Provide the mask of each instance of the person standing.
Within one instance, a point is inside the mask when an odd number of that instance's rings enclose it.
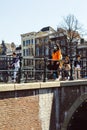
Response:
[[[75,71],[75,79],[80,79],[81,77],[80,73],[81,71],[81,56],[79,55],[77,55],[77,57],[74,63]]]
[[[70,78],[70,69],[71,69],[69,56],[68,55],[65,57],[64,64],[64,74],[65,80],[69,80]]]
[[[53,66],[52,64],[53,68],[52,66],[53,70],[53,77],[54,79],[58,79],[59,80],[58,70],[60,62],[60,61],[62,58],[61,50],[59,45],[57,43],[55,47],[54,45],[54,49],[52,55],[52,60]]]

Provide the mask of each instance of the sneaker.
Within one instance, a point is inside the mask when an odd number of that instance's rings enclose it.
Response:
[[[59,80],[62,78],[59,74]]]
[[[59,81],[59,78],[56,78],[55,81]]]
[[[70,79],[69,75],[68,77],[68,81]]]
[[[60,76],[55,80],[60,81],[61,80],[61,76]]]
[[[16,79],[14,79],[13,82],[16,83]]]

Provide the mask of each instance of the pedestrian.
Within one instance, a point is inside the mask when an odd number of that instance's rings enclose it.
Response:
[[[20,60],[16,53],[14,51],[13,56],[13,60],[12,64],[14,72],[13,73],[13,81],[16,82],[17,76],[18,70],[19,72],[20,64]]]
[[[61,50],[59,44],[56,44],[54,47],[54,49],[52,55],[52,65],[53,73],[53,77],[54,79],[58,79],[59,81],[60,75],[58,74],[58,70],[60,62],[62,58]]]
[[[69,80],[70,78],[70,69],[71,69],[69,56],[67,55],[64,60],[64,74],[65,80]]]
[[[78,54],[74,63],[75,76],[75,79],[80,79],[81,77],[80,73],[81,71],[81,56],[79,55]]]

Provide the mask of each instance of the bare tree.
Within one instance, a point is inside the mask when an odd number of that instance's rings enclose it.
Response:
[[[69,39],[69,41],[71,41],[72,43],[73,39],[77,39],[77,41],[80,36],[81,30],[82,30],[82,26],[74,15],[69,15],[65,17],[64,18],[64,23],[62,27],[63,27],[63,28],[66,32]]]
[[[67,16],[63,18],[63,21],[61,25],[61,28],[57,28],[57,32],[59,32],[59,30],[62,34],[62,35],[66,36],[67,42],[66,46],[67,44],[67,54],[71,56],[71,57],[75,55],[76,55],[76,49],[78,41],[78,39],[79,41],[81,37],[81,33],[83,29],[81,28],[83,28],[81,24],[79,22],[75,16],[70,14],[70,15]]]

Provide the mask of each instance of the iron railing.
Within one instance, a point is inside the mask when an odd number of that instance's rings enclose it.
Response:
[[[52,74],[53,70],[50,67],[52,60],[47,58],[25,58],[19,57],[20,59],[20,68],[17,74],[17,78],[16,81],[17,83],[28,82],[36,82],[43,81],[41,82],[52,81],[53,79],[53,72]],[[0,56],[0,82],[7,83],[12,83],[13,81],[13,77],[14,69],[10,67],[11,62],[12,64],[13,57],[11,56]],[[86,60],[82,60],[81,73],[81,78],[87,78],[87,62]],[[71,66],[70,75],[70,80],[74,80],[74,60],[71,59],[70,62]]]

